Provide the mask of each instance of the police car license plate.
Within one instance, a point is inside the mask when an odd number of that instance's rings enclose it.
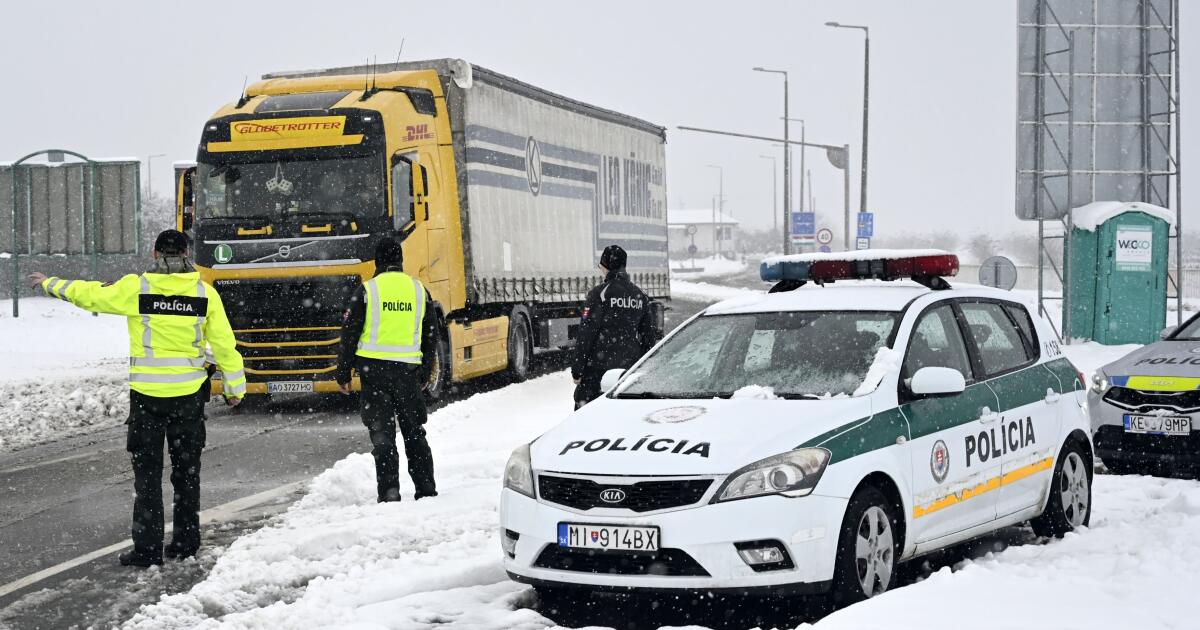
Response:
[[[1186,416],[1169,416],[1124,414],[1123,418],[1125,432],[1132,433],[1170,435],[1189,435],[1191,431],[1191,418]]]
[[[643,552],[658,552],[660,543],[660,532],[658,527],[637,527],[582,524],[558,523],[558,547],[567,548]]]
[[[268,394],[285,393],[310,393],[314,391],[313,386],[313,382],[309,381],[295,381],[291,382],[268,382],[267,387]]]

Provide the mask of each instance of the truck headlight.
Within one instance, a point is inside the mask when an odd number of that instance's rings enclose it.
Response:
[[[802,448],[758,461],[732,473],[717,491],[712,503],[776,494],[792,497],[806,496],[812,492],[825,469],[831,456],[830,451],[823,448]]]
[[[1093,392],[1099,395],[1103,395],[1109,387],[1107,376],[1100,372],[1095,372],[1092,377],[1092,385],[1091,385]]]
[[[529,443],[515,449],[506,464],[504,476],[504,487],[534,499],[534,484]]]

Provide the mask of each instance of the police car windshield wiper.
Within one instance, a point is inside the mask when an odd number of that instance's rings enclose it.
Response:
[[[672,398],[676,396],[667,396],[654,392],[648,392],[643,392],[621,393],[615,396],[616,398],[639,399],[658,399],[672,397]]]

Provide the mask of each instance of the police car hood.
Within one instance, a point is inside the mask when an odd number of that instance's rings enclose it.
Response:
[[[1196,376],[1200,371],[1200,341],[1171,341],[1167,340],[1147,345],[1134,351],[1118,360],[1103,367],[1101,371],[1109,377],[1120,376]]]
[[[673,475],[726,474],[755,461],[791,450],[822,433],[871,414],[870,396],[811,400],[706,399],[702,400],[629,400],[600,398],[576,412],[534,442],[531,447],[532,465],[536,470],[599,475]]]

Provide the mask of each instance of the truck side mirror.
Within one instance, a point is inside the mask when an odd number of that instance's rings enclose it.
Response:
[[[393,158],[392,173],[392,193],[393,227],[398,233],[415,220],[414,204],[415,197],[414,190],[413,163],[406,156],[397,156]]]
[[[187,232],[192,229],[194,222],[194,210],[195,206],[193,181],[196,170],[194,166],[181,172],[177,186],[177,197],[176,201],[178,230]]]

